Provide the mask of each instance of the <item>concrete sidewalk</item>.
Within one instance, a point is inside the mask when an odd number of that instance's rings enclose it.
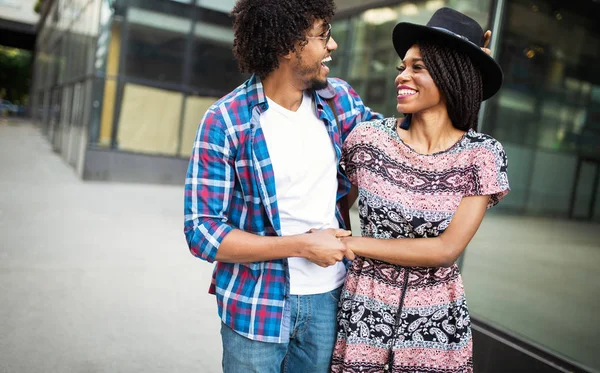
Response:
[[[221,345],[215,299],[207,293],[213,266],[193,257],[188,251],[183,234],[183,187],[172,186],[90,183],[80,181],[69,166],[51,151],[48,141],[33,126],[22,124],[0,126],[0,373],[137,372],[220,372]]]
[[[0,373],[77,372],[220,372],[221,345],[215,299],[207,293],[212,266],[189,255],[183,234],[183,186],[168,186],[81,182],[67,164],[51,151],[47,140],[32,125],[0,125]],[[492,209],[467,251],[463,272],[470,309],[473,313],[515,333],[600,371],[600,317],[600,224],[495,215]]]

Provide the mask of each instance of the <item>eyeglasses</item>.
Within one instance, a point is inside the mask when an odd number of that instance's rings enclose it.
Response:
[[[332,28],[331,24],[327,23],[327,30],[320,35],[318,36],[313,36],[309,35],[306,37],[310,38],[314,38],[318,39],[325,40],[325,47],[327,47],[327,45],[331,37],[331,30]]]

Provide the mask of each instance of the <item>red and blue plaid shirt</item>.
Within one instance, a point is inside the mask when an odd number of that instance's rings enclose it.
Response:
[[[281,235],[280,222],[273,171],[259,117],[268,107],[261,80],[254,76],[209,108],[199,125],[187,173],[185,187],[185,234],[192,255],[213,263],[221,241],[234,228],[262,236]],[[287,259],[251,263],[216,263],[209,292],[216,294],[219,315],[224,323],[240,334],[257,341],[281,343],[289,341],[290,311],[287,299],[289,292],[289,272]],[[364,105],[357,93],[345,82],[339,79],[330,79],[327,89],[313,92],[318,116],[326,126],[339,161],[341,154],[341,142],[357,123],[380,117]],[[349,192],[350,185],[348,179],[338,170],[338,200]],[[327,103],[326,99],[332,99],[338,115],[338,123]],[[336,208],[336,216],[342,225],[340,209]]]

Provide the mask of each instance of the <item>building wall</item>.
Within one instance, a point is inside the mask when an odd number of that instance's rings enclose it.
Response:
[[[0,19],[32,25],[35,25],[39,19],[39,15],[34,10],[36,0],[0,0]]]
[[[98,90],[99,102],[102,108],[93,113],[92,123],[99,123],[99,128],[92,126],[91,131],[90,146],[101,149],[109,149],[153,155],[177,157],[187,160],[191,150],[196,127],[208,106],[242,82],[246,78],[237,72],[237,65],[231,52],[233,37],[228,12],[233,5],[233,1],[191,1],[153,0],[139,1],[132,0],[119,2],[111,21],[110,38],[107,42],[105,64],[98,73],[105,76],[104,88]]]
[[[101,0],[57,0],[47,2],[43,12],[44,16],[38,26],[38,33],[35,50],[34,74],[32,93],[32,108],[33,118],[39,123],[51,142],[55,151],[61,154],[66,161],[79,171],[82,169],[87,141],[88,119],[91,107],[91,94],[95,81],[93,74],[93,61],[96,50],[96,44],[99,28],[99,20],[102,4]]]
[[[84,175],[86,149],[139,153],[151,156],[175,157],[184,160],[189,157],[197,125],[210,104],[240,84],[247,77],[237,72],[237,65],[231,52],[233,37],[228,13],[233,6],[234,1],[198,0],[120,0],[56,0],[51,3],[48,15],[40,26],[34,76],[35,116],[53,144],[55,151],[59,152],[73,164],[80,175]]]

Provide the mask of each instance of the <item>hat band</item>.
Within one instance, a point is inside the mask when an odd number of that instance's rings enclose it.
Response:
[[[432,26],[431,28],[441,31],[459,38],[464,40],[472,44],[477,47],[477,45],[471,41],[471,40],[464,36],[453,32],[447,29],[439,27],[434,27]]]

